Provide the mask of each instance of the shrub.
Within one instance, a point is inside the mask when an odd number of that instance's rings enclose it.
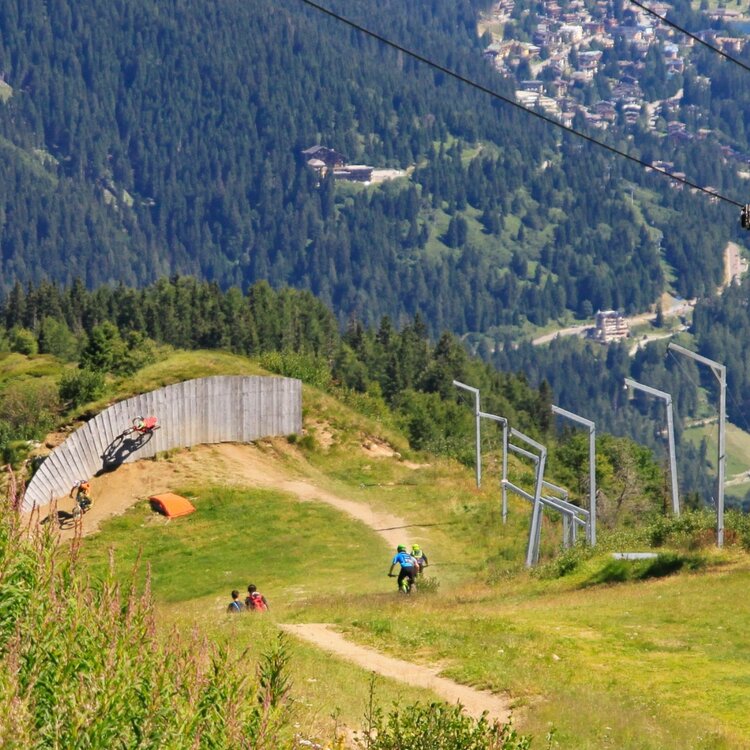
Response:
[[[530,738],[518,735],[510,724],[503,725],[489,721],[485,714],[478,720],[464,714],[460,705],[453,706],[437,703],[427,705],[417,704],[402,710],[395,708],[386,718],[376,709],[371,709],[370,715],[366,717],[367,727],[356,743],[361,750],[401,750],[407,748],[411,750],[525,750],[531,747]]]
[[[52,427],[59,409],[59,400],[57,390],[52,383],[23,380],[18,380],[8,385],[0,395],[0,420],[5,421],[12,431],[14,439],[34,439],[40,437],[44,432]]]
[[[80,363],[81,368],[124,375],[132,374],[142,367],[156,360],[153,342],[140,332],[130,331],[123,339],[118,328],[111,321],[106,321],[92,329],[87,343],[81,352]]]
[[[705,559],[695,555],[682,555],[670,552],[657,555],[655,558],[636,560],[608,559],[600,570],[595,573],[586,581],[585,585],[594,585],[619,582],[640,580],[663,577],[673,574],[684,568],[691,570],[697,570],[705,566]]]
[[[383,423],[390,423],[392,419],[392,413],[385,401],[376,382],[365,392],[361,392],[347,388],[339,387],[335,389],[334,394],[338,399],[351,408],[359,413]]]
[[[79,345],[78,340],[65,323],[46,315],[42,321],[39,333],[39,352],[51,354],[65,361],[74,361],[77,357]]]
[[[25,355],[35,355],[38,351],[38,347],[36,338],[33,332],[27,329],[19,327],[15,327],[10,331],[9,342],[11,351]]]
[[[417,585],[417,589],[420,594],[434,594],[438,592],[440,584],[439,579],[432,577],[427,577],[423,576],[418,579]]]
[[[538,577],[544,579],[555,579],[563,577],[577,570],[582,562],[592,557],[595,551],[583,541],[570,548],[565,550],[554,559],[534,569],[533,574]]]
[[[104,393],[105,385],[104,374],[100,371],[84,369],[78,371],[66,372],[61,379],[59,387],[59,395],[62,401],[73,408],[96,399]]]
[[[270,371],[286,377],[297,378],[305,383],[324,390],[329,388],[331,381],[330,369],[328,361],[322,357],[310,354],[287,351],[282,352],[267,352],[260,357],[260,365]]]

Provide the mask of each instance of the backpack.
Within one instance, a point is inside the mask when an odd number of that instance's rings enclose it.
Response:
[[[228,605],[227,612],[232,613],[238,613],[242,611],[242,607],[238,601],[233,601]]]
[[[262,596],[259,592],[255,592],[246,598],[246,604],[247,608],[256,611],[267,611],[267,606],[263,600]]]

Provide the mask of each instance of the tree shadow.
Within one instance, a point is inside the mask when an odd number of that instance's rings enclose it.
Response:
[[[148,443],[153,438],[153,432],[149,431],[144,433],[133,433],[129,431],[125,431],[116,437],[105,450],[101,457],[102,459],[102,467],[95,474],[97,477],[115,470],[132,454]]]

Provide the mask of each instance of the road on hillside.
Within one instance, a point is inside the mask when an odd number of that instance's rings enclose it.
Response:
[[[536,346],[549,343],[559,336],[569,336],[574,335],[579,336],[586,335],[588,331],[593,330],[594,326],[590,324],[581,324],[560,329],[533,339],[531,343]],[[695,305],[695,300],[690,300],[676,299],[670,306],[662,311],[665,318],[683,315],[690,311]],[[656,320],[656,313],[652,312],[648,312],[624,318],[630,327]],[[666,337],[666,335],[660,334],[655,334],[656,338]]]

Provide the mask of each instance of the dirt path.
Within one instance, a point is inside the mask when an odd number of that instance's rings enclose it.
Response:
[[[391,548],[403,542],[403,528],[409,526],[405,520],[389,513],[377,511],[367,504],[351,500],[320,488],[307,478],[292,478],[295,472],[292,454],[289,463],[280,461],[277,453],[263,450],[255,445],[228,444],[201,446],[178,454],[167,461],[141,461],[119,467],[116,471],[91,480],[94,504],[83,520],[83,536],[97,531],[102,521],[113,516],[120,515],[136,502],[157,493],[175,490],[187,484],[198,483],[227,484],[267,488],[290,493],[305,502],[323,502],[374,529]],[[67,512],[73,509],[73,500],[64,498],[58,501],[58,511]],[[41,519],[51,514],[50,506],[40,509]],[[73,529],[62,530],[62,538],[73,537]]]
[[[83,519],[82,535],[96,532],[103,520],[123,513],[136,502],[153,494],[177,490],[185,485],[210,483],[267,488],[290,493],[303,502],[322,502],[362,522],[374,530],[392,547],[402,542],[406,520],[391,514],[377,511],[365,503],[353,501],[317,486],[315,475],[302,476],[311,469],[287,446],[269,441],[264,445],[223,444],[197,447],[160,461],[141,461],[121,466],[115,472],[91,479],[94,507]],[[366,669],[413,686],[431,689],[449,703],[460,702],[468,714],[479,717],[485,711],[494,719],[504,722],[510,717],[509,699],[456,683],[439,675],[439,669],[410,663],[352,643],[325,624],[282,625],[289,633]],[[57,509],[66,512],[72,509],[73,500],[60,499]],[[53,514],[54,508],[40,508],[40,519]],[[70,538],[75,533],[71,528],[61,531],[62,538]]]
[[[373,649],[357,645],[349,641],[326,624],[290,624],[281,626],[285,631],[337,656],[352,662],[359,666],[383,676],[407,683],[416,688],[426,688],[434,691],[450,704],[460,703],[471,716],[479,717],[485,710],[490,717],[504,723],[508,721],[510,716],[510,701],[505,697],[469,687],[440,676],[437,668],[423,666],[385,655]]]
[[[243,478],[252,485],[273,488],[296,495],[301,501],[315,501],[325,503],[360,521],[378,533],[392,548],[403,542],[403,528],[409,525],[403,518],[384,512],[376,511],[369,505],[346,499],[318,487],[309,481],[302,479],[289,479],[289,469],[274,465],[273,461],[263,460],[262,454],[254,457],[254,461],[247,461],[247,452],[254,447],[234,444],[228,444],[221,447],[224,456],[236,465]]]

